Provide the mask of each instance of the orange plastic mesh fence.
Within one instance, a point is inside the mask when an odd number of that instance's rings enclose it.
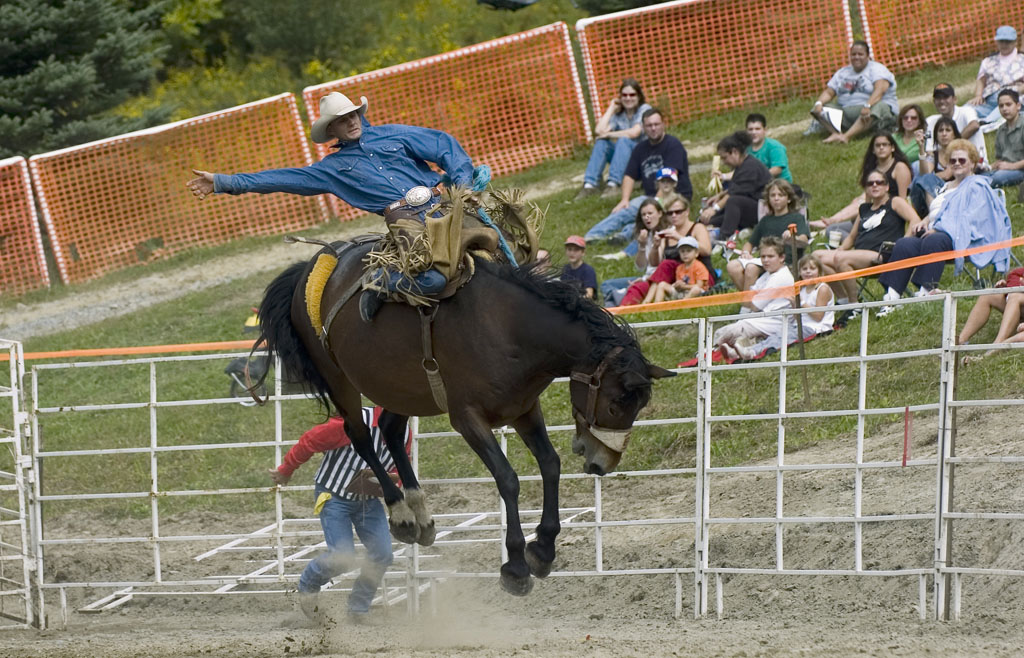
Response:
[[[846,0],[686,0],[580,20],[576,25],[595,116],[601,116],[624,78],[635,77],[643,88],[647,102],[667,112],[670,123],[731,108],[769,102],[821,90],[837,68],[845,64],[852,33]]]
[[[872,48],[872,57],[895,72],[915,70],[927,64],[941,64],[969,58],[979,58],[995,51],[994,35],[996,28],[1002,25],[1010,25],[1019,30],[1024,26],[1024,3],[1019,0],[919,0],[910,3],[905,0],[860,0],[860,14],[864,20],[865,34]]]
[[[561,22],[461,49],[304,89],[303,95],[311,123],[319,117],[319,99],[336,90],[357,101],[361,95],[369,99],[367,118],[374,124],[401,123],[443,130],[455,136],[476,164],[489,164],[495,176],[526,169],[546,159],[569,156],[576,144],[589,140],[589,131],[580,83],[571,51],[568,27]],[[338,216],[348,218],[363,214],[332,198]],[[316,145],[321,159],[330,152],[329,145]]]
[[[308,165],[312,160],[294,96],[289,93],[171,124],[32,157],[29,164],[62,279],[67,283],[89,280],[109,271],[161,258],[188,247],[222,243],[241,236],[274,234],[311,227],[327,218],[325,201],[320,197],[302,197],[286,194],[216,195],[198,202],[185,187],[192,168],[220,172],[239,172]]]
[[[27,161],[22,156],[0,160],[0,293],[18,294],[49,285],[49,277],[46,265],[41,237],[32,195]]]

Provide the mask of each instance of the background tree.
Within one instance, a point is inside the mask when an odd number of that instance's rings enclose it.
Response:
[[[126,116],[139,117],[155,107],[170,111],[176,120],[244,103],[287,91],[298,93],[305,87],[413,60],[562,20],[570,25],[587,14],[573,6],[573,0],[544,0],[516,12],[497,10],[469,0],[377,0],[359,3],[330,0],[168,0],[161,17],[162,37],[169,46],[158,83],[147,94],[136,96],[117,110]]]
[[[159,119],[160,112],[150,112],[133,120],[111,114],[110,110],[134,94],[147,90],[154,76],[160,51],[156,33],[149,26],[155,17],[150,9],[132,10],[129,5],[113,0],[4,0],[0,5],[0,158],[18,154],[27,155],[81,143],[136,129]]]

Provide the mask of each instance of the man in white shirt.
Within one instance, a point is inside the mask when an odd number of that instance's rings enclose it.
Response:
[[[957,106],[955,90],[952,86],[946,83],[940,83],[933,89],[933,102],[938,113],[927,117],[926,134],[927,138],[926,151],[933,151],[933,127],[941,115],[952,119],[961,133],[961,137],[971,142],[978,151],[981,163],[987,163],[987,157],[984,136],[979,130],[980,125],[976,111],[972,105]]]

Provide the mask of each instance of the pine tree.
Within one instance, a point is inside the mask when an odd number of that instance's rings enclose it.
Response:
[[[3,0],[0,4],[0,158],[19,154],[28,155],[82,143],[139,128],[155,119],[151,116],[130,120],[110,114],[110,110],[134,94],[147,90],[156,70],[160,53],[159,36],[148,23],[153,22],[155,9],[133,10],[129,4],[116,0]]]

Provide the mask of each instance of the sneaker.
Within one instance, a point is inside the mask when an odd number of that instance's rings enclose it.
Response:
[[[600,192],[597,187],[591,186],[584,186],[577,194],[573,201],[580,201],[590,197],[597,196]]]
[[[862,309],[859,308],[855,309],[848,309],[842,312],[833,325],[836,327],[843,328],[852,320],[860,316]]]
[[[624,259],[629,257],[624,251],[618,251],[613,253],[597,255],[596,258],[604,260],[619,260]]]
[[[810,136],[815,135],[823,131],[818,121],[814,119],[812,119],[809,124],[808,128],[803,131],[803,136]]]
[[[876,318],[883,318],[891,314],[901,307],[895,306],[884,306],[878,309],[876,314]]]
[[[612,184],[608,184],[600,195],[602,199],[617,199],[621,197],[621,190],[619,186]]]

